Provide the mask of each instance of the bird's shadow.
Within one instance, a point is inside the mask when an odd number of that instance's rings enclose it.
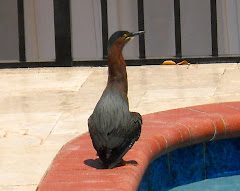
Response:
[[[84,164],[90,167],[97,169],[105,169],[105,168],[102,163],[100,159],[98,158],[94,159],[88,159],[84,161]]]
[[[106,169],[106,168],[103,164],[99,158],[95,158],[97,159],[88,159],[84,161],[84,164],[88,166],[93,168],[101,170],[99,169]],[[137,161],[133,160],[128,160],[130,161],[126,161],[124,162],[128,165],[132,165],[136,166],[138,165]],[[121,167],[121,165],[117,165],[113,168],[120,167]]]

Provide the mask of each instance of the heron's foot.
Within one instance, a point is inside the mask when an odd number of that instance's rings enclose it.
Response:
[[[133,161],[126,161],[122,159],[121,160],[120,165],[122,166],[131,165],[136,166],[139,164],[137,162],[132,160]]]

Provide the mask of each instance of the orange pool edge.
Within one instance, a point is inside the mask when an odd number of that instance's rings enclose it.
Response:
[[[112,169],[103,169],[94,149],[91,142],[89,134],[87,133],[74,139],[65,145],[64,145],[55,158],[41,181],[37,189],[39,191],[77,191],[82,190],[86,191],[91,190],[120,190],[133,191],[137,189],[144,173],[151,161],[165,153],[185,146],[208,141],[229,138],[240,137],[240,101],[238,102],[231,102],[210,104],[177,109],[148,114],[143,116],[143,122],[142,133],[140,139],[124,157],[125,160],[133,160],[139,164],[135,166],[129,165]]]

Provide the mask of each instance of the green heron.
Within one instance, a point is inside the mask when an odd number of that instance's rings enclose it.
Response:
[[[123,165],[127,164],[122,158],[139,138],[141,132],[142,118],[140,114],[136,112],[129,112],[128,93],[128,85],[126,68],[126,64],[122,54],[122,49],[126,43],[136,36],[145,33],[141,31],[133,33],[126,31],[117,31],[109,38],[108,45],[108,80],[107,85],[91,116],[88,118],[88,126],[93,145],[99,157],[106,168],[112,168],[119,164]]]

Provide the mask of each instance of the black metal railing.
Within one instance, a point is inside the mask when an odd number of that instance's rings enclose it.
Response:
[[[54,0],[54,17],[55,37],[55,44],[56,64],[59,66],[72,66],[72,61],[71,40],[71,30],[70,5],[70,1],[62,0]]]
[[[144,22],[144,4],[143,0],[138,0],[138,26],[138,30],[141,31],[145,31]],[[139,38],[139,58],[144,59],[146,58],[145,51],[145,37],[144,35],[140,35]]]
[[[182,52],[181,37],[181,25],[180,8],[180,0],[174,0],[174,13],[175,29],[175,43],[176,57],[180,57],[182,56]]]
[[[102,18],[102,41],[103,47],[102,45],[103,49],[103,58],[106,59],[107,57],[107,49],[108,33],[108,18],[107,5],[107,1],[105,0],[101,0],[101,10],[102,16],[101,14]]]
[[[26,59],[25,36],[24,25],[24,11],[23,0],[17,0],[18,10],[18,23],[19,45],[19,62],[0,63],[0,68],[30,67],[64,66],[102,66],[107,64],[107,51],[108,29],[108,19],[107,0],[101,0],[102,32],[102,38],[103,56],[101,60],[87,61],[72,61],[71,41],[70,0],[54,0],[54,16],[55,38],[55,42],[56,60],[47,62],[27,62]],[[175,33],[175,57],[169,58],[177,62],[186,59],[190,62],[195,63],[231,62],[240,62],[240,56],[237,55],[233,56],[228,55],[226,56],[218,56],[218,42],[217,19],[217,13],[216,0],[210,0],[211,22],[212,56],[192,57],[183,57],[182,54],[181,31],[181,16],[180,12],[181,10],[180,6],[181,0],[174,0],[174,11]],[[145,37],[143,35],[139,37],[139,58],[126,61],[128,65],[149,65],[160,64],[167,58],[160,58],[156,59],[146,58],[145,49]],[[144,0],[137,0],[138,14],[138,30],[144,30]]]
[[[211,14],[211,30],[212,46],[212,56],[218,56],[218,42],[217,21],[217,9],[216,0],[210,0]]]
[[[24,20],[24,6],[23,1],[25,0],[18,0],[17,4],[18,10],[18,32],[19,36],[18,34],[19,40],[19,61],[21,62],[25,62],[26,60],[25,43],[25,37]]]

